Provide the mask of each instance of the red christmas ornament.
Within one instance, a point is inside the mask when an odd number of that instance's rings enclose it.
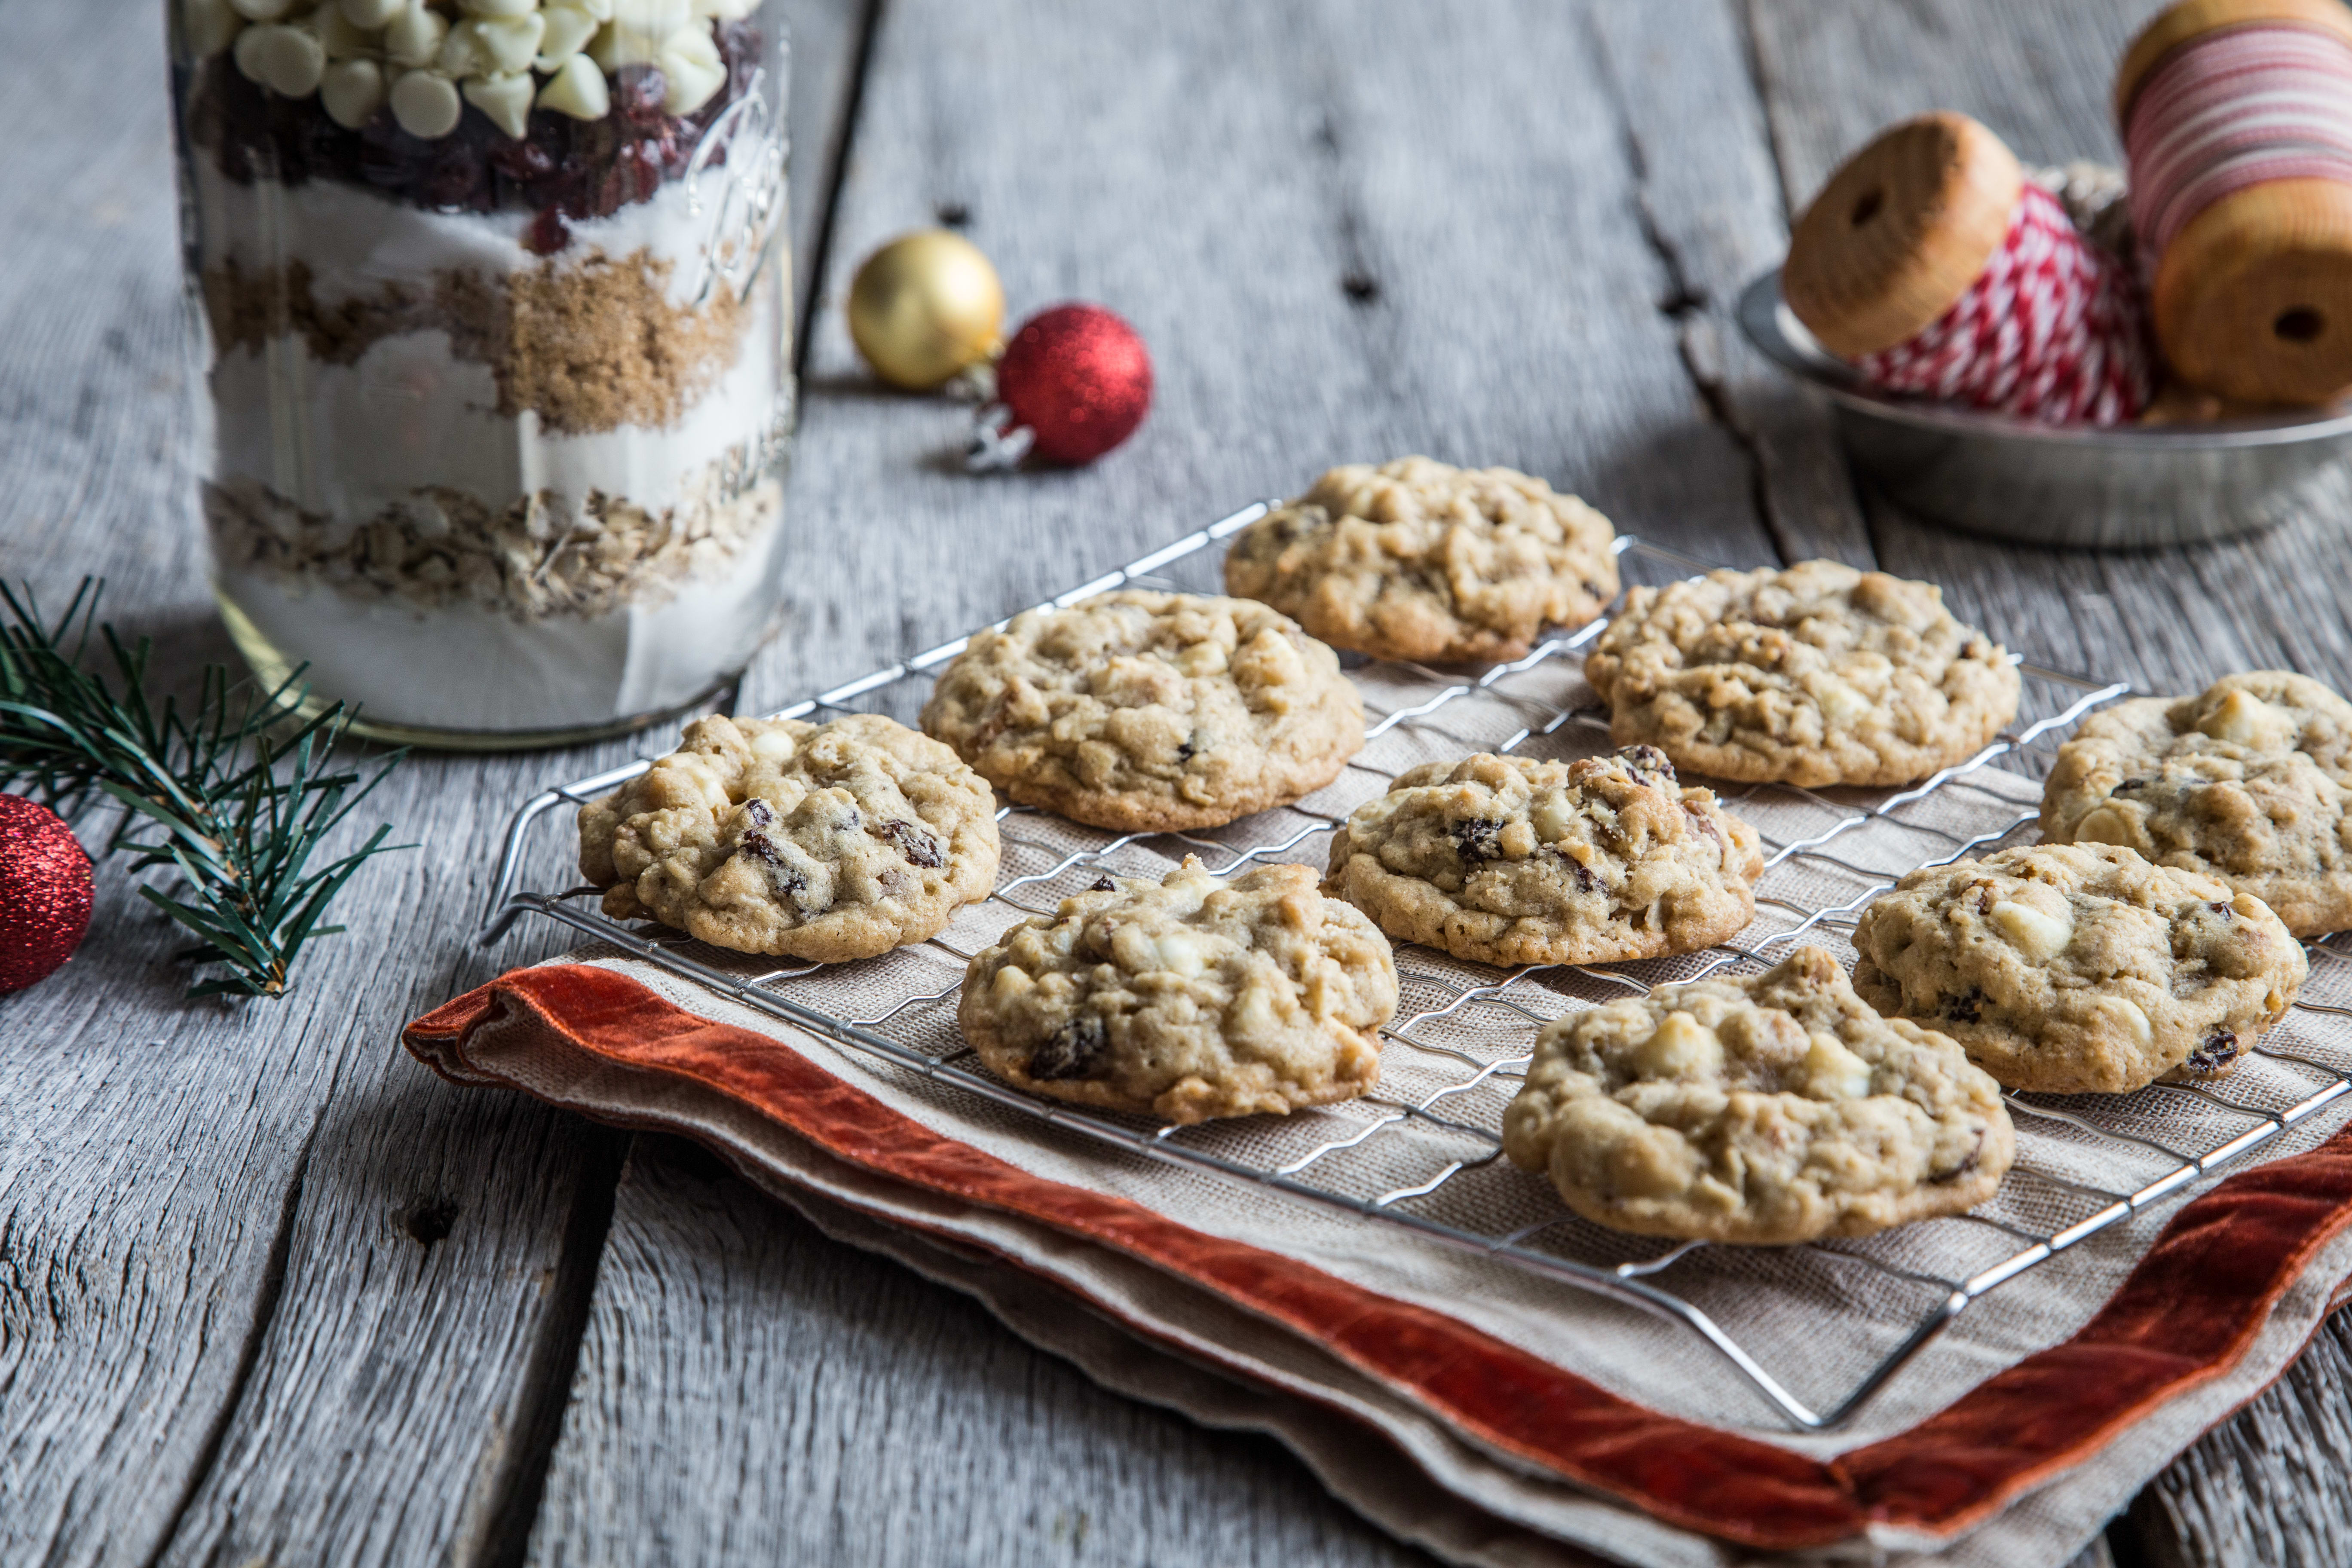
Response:
[[[1065,304],[1046,310],[1029,320],[1009,342],[995,370],[997,402],[982,412],[971,465],[977,469],[1009,467],[1031,452],[1051,463],[1072,467],[1087,464],[1126,440],[1142,422],[1150,405],[1153,378],[1149,351],[1131,327],[1113,311],[1088,304]]]
[[[19,796],[0,795],[0,995],[23,990],[46,977],[72,956],[87,931],[92,908],[91,863],[72,832],[61,819],[39,804]]]

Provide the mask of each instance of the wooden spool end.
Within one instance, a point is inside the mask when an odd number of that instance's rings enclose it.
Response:
[[[2352,386],[2352,185],[2326,178],[2270,181],[2233,194],[2206,209],[2184,228],[2159,261],[2151,300],[2156,332],[2176,374],[2190,384],[2247,402],[2306,405],[2329,402]]]
[[[1936,321],[1979,278],[2008,234],[2025,176],[2016,157],[1994,133],[1965,114],[1935,112],[1890,128],[1846,162],[1811,204],[1795,228],[1782,278],[1783,296],[1793,311],[1829,352],[1850,360],[1902,343]]]
[[[2176,375],[2191,385],[2243,403],[2325,404],[2352,387],[2352,185],[2325,178],[2267,181],[2228,195],[2192,218],[2158,260],[2150,300],[2156,335]],[[2331,35],[2352,47],[2352,10],[2338,0],[2183,0],[2156,16],[2131,45],[2117,73],[2115,97],[2118,126],[2126,128],[2139,88],[2172,50],[2216,30],[2259,25],[2303,26]]]
[[[2117,130],[2127,129],[2130,110],[2139,89],[2152,70],[2171,50],[2200,36],[2224,28],[2265,24],[2301,25],[2334,34],[2352,45],[2352,11],[2340,0],[2182,0],[2153,17],[2132,40],[2118,68],[2113,96]]]

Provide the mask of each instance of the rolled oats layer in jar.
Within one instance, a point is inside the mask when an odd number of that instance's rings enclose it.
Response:
[[[445,742],[512,743],[620,730],[694,701],[749,661],[777,599],[790,353],[780,5],[753,0],[171,0],[191,281],[207,326],[217,446],[204,503],[222,610],[247,655],[266,679],[303,665],[314,699],[360,702],[372,730]]]

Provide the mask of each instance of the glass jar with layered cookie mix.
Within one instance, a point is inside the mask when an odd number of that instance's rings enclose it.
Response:
[[[741,669],[768,629],[777,597],[791,341],[785,202],[783,21],[775,0],[169,0],[187,262],[216,428],[203,503],[222,614],[257,673],[274,682],[303,666],[311,700],[357,702],[370,733],[442,744],[523,745],[622,731],[697,701]]]

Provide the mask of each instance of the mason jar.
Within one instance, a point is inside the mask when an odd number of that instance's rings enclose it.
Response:
[[[169,0],[187,270],[202,331],[215,431],[203,501],[217,600],[231,633],[264,682],[300,676],[311,703],[356,703],[363,732],[431,744],[500,748],[624,731],[705,699],[740,673],[769,628],[778,598],[791,354],[785,183],[783,17],[772,0]]]

